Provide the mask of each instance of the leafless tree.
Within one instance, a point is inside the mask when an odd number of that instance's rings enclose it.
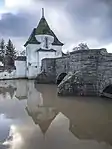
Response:
[[[86,43],[80,43],[78,46],[73,48],[73,51],[82,50],[89,50],[89,48]]]

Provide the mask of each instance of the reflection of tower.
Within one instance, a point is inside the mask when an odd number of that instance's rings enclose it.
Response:
[[[27,105],[28,109],[31,113],[37,111],[38,106],[42,106],[43,104],[43,99],[41,93],[37,91],[34,87],[34,81],[29,81],[28,84],[28,92]]]
[[[29,116],[31,116],[35,124],[38,124],[43,134],[45,134],[47,131],[50,125],[55,118],[58,113],[58,111],[54,108],[48,107],[41,106],[37,107],[37,110],[35,111],[30,112],[28,109],[30,108],[28,107],[26,107],[26,109],[28,113]]]
[[[21,100],[27,99],[27,81],[25,80],[20,80],[16,81],[16,83],[17,90],[16,91],[16,96],[15,94],[16,98],[19,98],[17,99]]]
[[[27,101],[27,105],[26,110],[29,116],[31,116],[33,120],[36,125],[38,124],[43,134],[45,134],[51,123],[58,113],[56,109],[48,106],[45,106],[43,102],[43,98],[42,94],[38,91],[36,90],[33,79],[32,81],[28,81],[27,84],[27,95],[28,93]]]
[[[42,59],[47,58],[52,58],[61,57],[62,55],[62,49],[63,43],[59,41],[59,40],[52,30],[51,29],[46,20],[44,14],[44,9],[42,9],[42,16],[37,27],[33,29],[31,35],[30,34],[29,38],[24,45],[26,47],[27,65],[27,74],[28,78],[35,78],[41,71],[41,63]]]
[[[56,116],[58,113],[56,109],[48,106],[46,107],[45,105],[44,107],[42,94],[35,89],[34,84],[31,80],[29,83],[28,81],[28,85],[29,89],[28,94],[27,105],[26,110],[29,116],[31,116],[34,122],[34,123],[39,125],[43,134],[45,134],[50,125],[52,121]]]

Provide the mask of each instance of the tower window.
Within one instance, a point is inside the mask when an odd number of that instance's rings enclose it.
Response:
[[[48,37],[45,37],[45,48],[48,48]]]

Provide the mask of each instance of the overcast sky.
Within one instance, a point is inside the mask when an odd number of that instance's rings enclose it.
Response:
[[[75,45],[76,47],[78,43],[83,42],[87,43],[90,48],[98,48],[96,47],[103,48],[101,47],[107,48],[109,52],[112,52],[112,0],[0,0],[0,37],[6,39],[11,38],[15,45],[15,46],[18,50],[22,50],[23,49],[23,45],[28,38],[33,28],[36,27],[41,17],[41,11],[42,7],[45,8],[45,15],[46,19],[50,26],[57,36],[65,45],[64,44],[64,49],[69,49],[71,50]]]

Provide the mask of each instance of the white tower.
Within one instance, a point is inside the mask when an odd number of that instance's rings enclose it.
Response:
[[[44,16],[44,10],[42,7],[42,17],[37,27],[33,29],[33,30],[28,40],[25,44],[24,46],[26,47],[27,66],[27,77],[30,78],[34,78],[40,73],[41,69],[41,63],[42,59],[47,58],[52,58],[61,57],[62,55],[62,49],[63,43],[60,42],[54,33],[50,28]]]

